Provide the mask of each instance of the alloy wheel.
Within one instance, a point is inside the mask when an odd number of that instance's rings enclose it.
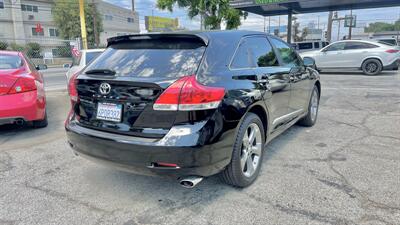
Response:
[[[314,89],[312,95],[310,111],[311,111],[311,117],[312,121],[315,121],[317,117],[319,101],[319,98],[318,93],[316,89]]]
[[[251,123],[248,127],[246,131],[242,140],[242,147],[240,159],[241,169],[243,174],[247,177],[251,177],[255,172],[259,166],[261,153],[263,147],[262,144],[262,137],[259,126],[255,123]]]
[[[378,68],[378,65],[376,63],[370,62],[372,63],[368,63],[366,66],[366,70],[368,73],[372,73],[371,74],[376,72]]]

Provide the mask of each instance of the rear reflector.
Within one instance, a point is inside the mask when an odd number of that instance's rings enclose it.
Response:
[[[164,91],[158,98],[153,106],[153,110],[176,111],[185,111],[202,110],[213,109],[217,108],[223,98],[225,94],[225,89],[220,87],[211,87],[205,86],[197,82],[195,74],[191,76],[183,77],[175,82]]]
[[[152,163],[153,167],[158,168],[156,167],[160,168],[159,167],[176,168],[181,168],[176,164],[171,163],[159,162],[154,162],[156,163]]]
[[[33,78],[30,78],[20,77],[14,84],[10,90],[9,90],[8,94],[14,94],[21,93],[25,92],[32,91],[36,90],[37,88],[35,81]]]
[[[398,53],[400,50],[394,49],[388,49],[390,50],[386,50],[385,52],[390,53]]]
[[[76,102],[78,101],[78,97],[77,86],[77,79],[79,72],[76,72],[76,73],[72,75],[68,83],[68,90],[71,101],[72,102]]]

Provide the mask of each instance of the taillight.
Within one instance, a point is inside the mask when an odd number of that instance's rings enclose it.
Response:
[[[198,83],[196,80],[195,74],[191,76],[183,77],[175,82],[164,91],[158,98],[153,106],[153,110],[180,111],[187,111],[200,110],[213,109],[217,108],[223,98],[225,94],[225,89],[220,87],[209,87]]]
[[[384,52],[391,53],[398,53],[400,50],[394,49],[389,49]]]
[[[37,88],[35,81],[33,78],[29,78],[21,77],[17,79],[17,80],[9,91],[8,94],[14,94],[21,93],[25,92],[32,91],[36,90]]]
[[[77,84],[77,78],[79,74],[79,72],[73,74],[70,79],[68,85],[68,90],[71,101],[72,102],[77,102],[79,98],[78,99]]]

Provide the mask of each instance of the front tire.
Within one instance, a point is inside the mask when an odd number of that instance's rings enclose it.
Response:
[[[302,126],[311,127],[316,123],[318,115],[319,104],[320,96],[317,86],[314,86],[310,100],[308,108],[308,112],[306,116],[300,120],[299,120],[298,124]]]
[[[237,134],[233,149],[232,158],[231,162],[220,175],[224,182],[233,186],[240,187],[247,187],[255,181],[260,171],[263,155],[265,140],[265,133],[262,122],[256,114],[252,113],[248,113],[241,123]]]
[[[373,76],[379,74],[383,69],[382,63],[379,60],[375,59],[368,59],[363,63],[362,67],[363,73],[366,75]]]

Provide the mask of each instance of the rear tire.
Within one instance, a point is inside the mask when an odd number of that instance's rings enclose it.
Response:
[[[41,120],[33,121],[32,126],[34,128],[42,128],[47,127],[48,123],[47,114],[47,112],[45,112],[45,115],[43,120]]]
[[[382,72],[383,68],[382,64],[379,60],[375,59],[367,59],[363,64],[362,66],[362,70],[365,75],[372,76],[376,75]]]
[[[306,116],[300,120],[298,122],[299,125],[307,127],[311,127],[316,123],[318,115],[319,102],[320,98],[319,92],[317,86],[314,86],[310,100],[308,108],[308,112]]]
[[[256,114],[252,113],[248,113],[242,121],[238,130],[233,148],[231,163],[220,174],[220,176],[224,182],[236,187],[247,187],[255,181],[259,173],[261,166],[263,155],[265,140],[265,133],[262,122]]]

